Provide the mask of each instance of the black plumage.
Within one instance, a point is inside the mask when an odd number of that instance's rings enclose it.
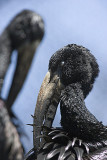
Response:
[[[19,135],[16,128],[11,121],[10,117],[7,110],[5,102],[1,99],[0,100],[0,160],[23,160],[24,158],[24,152],[22,144],[21,144]]]
[[[85,105],[84,100],[91,90],[96,77],[97,77],[99,72],[99,68],[95,58],[90,52],[89,50],[84,47],[73,44],[71,44],[57,51],[51,58],[49,62],[49,70],[44,80],[42,85],[38,96],[37,103],[34,116],[34,148],[35,158],[37,154],[37,160],[44,159],[65,160],[69,159],[70,160],[76,160],[76,159],[80,160],[84,159],[85,160],[89,159],[90,160],[98,160],[96,159],[102,160],[107,159],[107,127],[97,120],[95,116],[89,112]],[[62,129],[55,129],[51,128],[52,124],[56,111],[58,103],[60,103],[61,117],[61,121]],[[31,157],[34,156],[32,152]],[[45,127],[39,127],[43,125]],[[67,147],[69,143],[70,147]]]

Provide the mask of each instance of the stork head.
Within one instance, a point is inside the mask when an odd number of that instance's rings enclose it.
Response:
[[[90,52],[89,50],[84,47],[76,45],[77,44],[70,44],[63,48],[62,48],[52,55],[52,56],[49,62],[49,70],[52,76],[57,70],[57,72],[59,75],[61,81],[65,86],[73,83],[77,83],[77,82],[81,84],[82,86],[83,91],[85,98],[90,91],[91,90],[96,77],[97,77],[99,72],[99,68],[95,58]]]
[[[41,16],[34,12],[30,10],[25,10],[21,12],[14,17],[10,23],[7,28],[11,41],[11,42],[13,49],[17,49],[21,46],[23,46],[23,44],[32,42],[33,41],[41,41],[42,37],[43,39],[44,31],[44,23],[42,18],[41,17]]]

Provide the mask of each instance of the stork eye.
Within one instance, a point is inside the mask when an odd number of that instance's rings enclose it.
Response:
[[[61,66],[63,66],[65,62],[63,60],[61,63]]]

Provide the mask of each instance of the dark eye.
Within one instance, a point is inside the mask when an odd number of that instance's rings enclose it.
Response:
[[[61,66],[63,66],[65,62],[63,60],[61,63]]]

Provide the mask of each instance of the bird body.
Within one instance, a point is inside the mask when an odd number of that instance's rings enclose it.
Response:
[[[7,110],[5,102],[1,99],[0,100],[0,159],[3,160],[23,160],[24,156],[24,151],[20,141],[20,137],[19,136],[16,128],[11,121],[10,117]]]
[[[12,105],[14,102],[23,85],[31,64],[35,51],[43,37],[44,33],[44,23],[40,15],[30,10],[25,10],[20,12],[20,13],[16,15],[5,29],[3,33],[1,34],[0,39],[0,95],[3,84],[6,72],[10,63],[10,62],[12,51],[16,49],[18,51],[18,55],[16,68],[13,79],[11,88],[10,89],[8,97],[6,101],[0,99],[0,160],[23,160],[24,156],[24,153],[22,145],[20,141],[20,135],[17,129],[20,128],[19,123],[17,124],[19,125],[15,125],[13,119],[11,118],[16,118],[17,122],[18,120],[11,110]]]
[[[49,69],[43,82],[39,93],[35,110],[34,119],[34,126],[33,124],[34,132],[34,147],[35,159],[37,155],[37,160],[44,159],[57,160],[103,160],[107,159],[107,127],[102,124],[102,122],[99,122],[93,114],[89,112],[85,105],[84,100],[91,90],[95,81],[96,77],[97,77],[99,72],[99,68],[95,58],[90,52],[89,50],[84,47],[75,44],[71,44],[64,47],[53,54],[49,62]],[[56,108],[60,102],[61,118],[61,123],[62,129],[52,128],[52,123],[56,112]],[[30,157],[34,156],[32,153]]]
[[[13,49],[17,49],[18,53],[18,57],[16,69],[15,71],[13,80],[7,100],[8,108],[10,108],[15,100],[22,87],[28,72],[33,58],[36,50],[42,39],[44,34],[44,23],[42,18],[41,17],[41,16],[34,12],[29,10],[25,10],[23,11],[17,15],[16,16],[10,23],[10,24],[7,28],[7,29],[9,33],[12,46]]]
[[[16,68],[13,79],[9,94],[7,100],[8,111],[9,110],[14,102],[23,85],[24,82],[30,67],[35,51],[43,37],[44,33],[44,24],[43,20],[40,15],[30,10],[24,10],[18,14],[13,18],[0,37],[0,79],[1,83],[0,92],[1,90],[6,72],[10,62],[12,51],[16,49],[18,52],[18,56]]]

